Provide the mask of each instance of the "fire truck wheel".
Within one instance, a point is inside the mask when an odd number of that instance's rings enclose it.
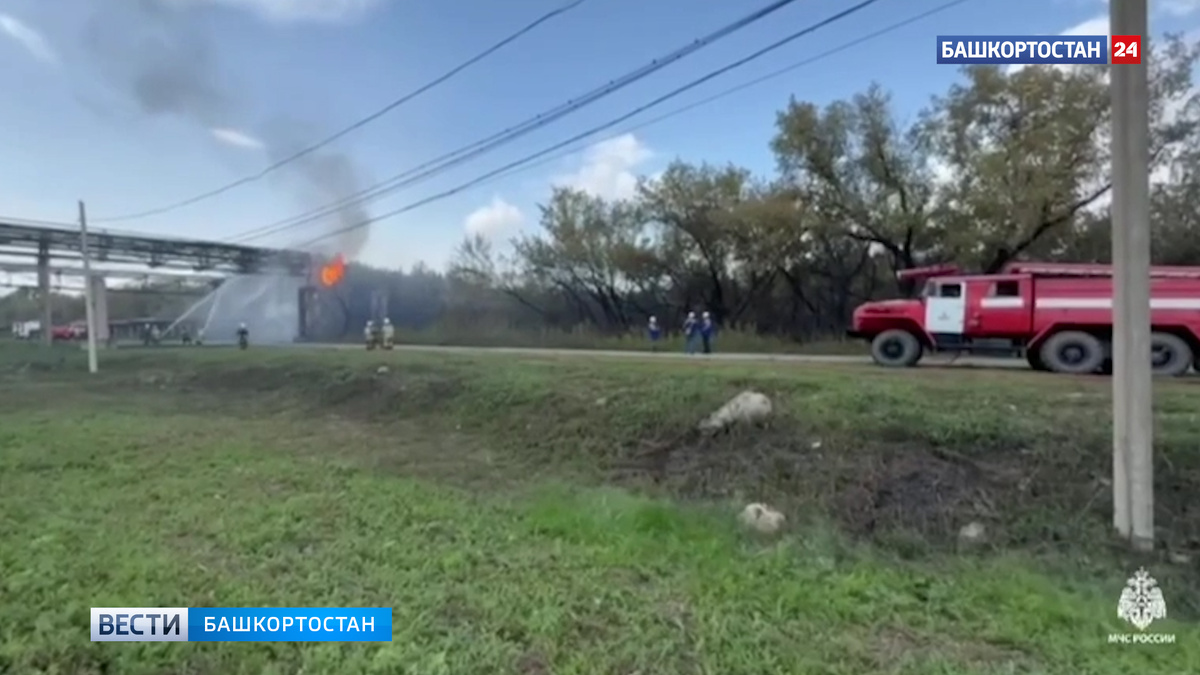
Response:
[[[877,364],[890,367],[910,367],[916,364],[923,354],[923,347],[917,337],[905,330],[899,329],[893,329],[882,332],[873,339],[871,345],[872,356]]]
[[[1032,370],[1036,371],[1045,372],[1049,371],[1049,369],[1043,361],[1039,352],[1033,351],[1026,351],[1026,359]]]
[[[1063,331],[1050,336],[1040,349],[1040,358],[1050,371],[1058,373],[1075,374],[1093,374],[1101,367],[1105,354],[1102,342],[1091,334],[1079,331]]]
[[[1160,332],[1156,332],[1151,335],[1152,357],[1152,371],[1154,375],[1176,377],[1186,374],[1191,366],[1193,359],[1193,354],[1192,350],[1185,340],[1173,334]]]

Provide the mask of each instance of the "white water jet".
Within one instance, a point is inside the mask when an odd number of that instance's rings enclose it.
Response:
[[[200,330],[203,336],[207,336],[211,324],[213,319],[220,307],[222,295],[220,286],[214,290],[212,302],[206,315],[205,320]]]
[[[278,274],[253,274],[230,277],[206,297],[199,301],[172,324],[171,329],[200,310],[207,303],[209,308],[202,327],[206,343],[231,343],[236,341],[236,333],[240,324],[245,323],[249,331],[251,344],[291,344],[299,337],[299,318],[298,295],[304,279]]]
[[[167,327],[163,334],[166,335],[171,335],[178,326],[200,310],[205,304],[211,302],[215,297],[215,290],[210,292],[197,301]]]

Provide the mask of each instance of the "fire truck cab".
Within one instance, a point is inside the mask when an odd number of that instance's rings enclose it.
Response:
[[[1105,372],[1111,369],[1113,287],[1110,265],[1038,263],[1011,263],[998,274],[971,276],[949,265],[903,271],[899,277],[924,285],[918,298],[868,302],[855,309],[850,335],[870,342],[873,359],[880,365],[895,367],[915,366],[927,351],[999,353],[1025,357],[1035,370],[1077,374]],[[1156,375],[1179,376],[1189,372],[1200,353],[1200,267],[1154,267],[1151,272],[1152,368]]]

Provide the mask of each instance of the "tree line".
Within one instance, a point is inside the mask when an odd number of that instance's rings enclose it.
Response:
[[[778,165],[773,175],[758,175],[733,164],[674,162],[659,177],[642,179],[633,199],[611,200],[560,187],[540,207],[540,228],[500,246],[480,236],[465,239],[445,273],[421,265],[407,273],[353,265],[322,308],[324,337],[358,334],[383,293],[391,320],[402,328],[470,333],[494,329],[513,331],[577,331],[622,335],[642,328],[651,314],[671,328],[689,311],[709,310],[723,327],[801,340],[843,333],[854,307],[863,302],[913,293],[896,280],[896,271],[949,261],[978,272],[993,272],[1015,259],[1110,262],[1110,104],[1106,66],[1000,68],[980,65],[963,69],[959,80],[908,121],[899,117],[885,88],[874,84],[856,96],[822,105],[792,98],[778,114],[770,147]],[[1159,264],[1200,264],[1200,99],[1191,81],[1200,47],[1168,35],[1149,53],[1153,258]]]

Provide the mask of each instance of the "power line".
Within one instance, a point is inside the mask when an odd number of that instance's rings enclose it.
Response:
[[[953,0],[904,20],[895,23],[807,58],[797,61],[753,79],[717,92],[713,94],[660,115],[624,128],[620,131],[597,141],[589,140],[530,164],[523,165],[489,178],[486,182],[532,169],[575,154],[599,142],[614,139],[626,134],[656,125],[673,118],[790,73],[800,68],[820,61],[955,7],[972,0]]]
[[[653,126],[753,87],[777,78],[913,24],[972,0],[953,0],[926,11],[867,34],[810,57],[797,61],[753,79],[728,88],[660,115],[624,128],[620,131],[599,141],[589,140],[534,162],[512,168],[473,184],[473,187],[548,164],[575,154],[598,142],[614,139],[622,135]],[[259,239],[275,232],[268,232],[262,235],[251,237],[247,240]]]
[[[675,89],[632,111],[519,160],[512,162],[456,187],[388,212],[336,230],[304,243],[300,248],[307,248],[326,239],[334,237],[443,199],[550,154],[576,142],[617,125],[719,76],[742,66],[817,30],[837,22],[865,9],[880,0],[864,0],[859,3],[783,38],[751,54]]]
[[[541,25],[582,5],[587,0],[575,0],[548,12],[527,25],[431,81],[395,100],[378,110],[320,141],[269,165],[260,171],[199,195],[161,207],[116,217],[98,218],[93,222],[110,222],[132,220],[160,214],[203,201],[241,186],[260,180],[269,174],[342,138],[356,130],[374,121],[431,89],[443,83],[534,30]]]
[[[796,0],[777,0],[771,4],[717,30],[579,97],[570,100],[551,110],[541,113],[514,126],[417,166],[333,203],[277,221],[234,237],[230,241],[247,241],[278,233],[328,216],[349,205],[373,200],[437,174],[521,137],[648,76],[704,47],[741,29],[793,3]]]
[[[802,67],[809,65],[910,25],[957,6],[970,2],[972,0],[953,0],[914,16],[842,44],[813,56],[809,57],[745,82],[720,91],[714,94],[624,129],[619,135],[648,127],[740,92],[794,71]],[[587,146],[575,148],[549,159],[556,159],[575,153]]]
[[[335,202],[236,236],[230,241],[242,241],[272,234],[327,216],[348,205],[374,199],[432,176],[519,138],[628,86],[715,42],[736,32],[792,4],[798,0],[775,0],[771,4],[663,56],[602,86],[502,131],[417,166]]]

